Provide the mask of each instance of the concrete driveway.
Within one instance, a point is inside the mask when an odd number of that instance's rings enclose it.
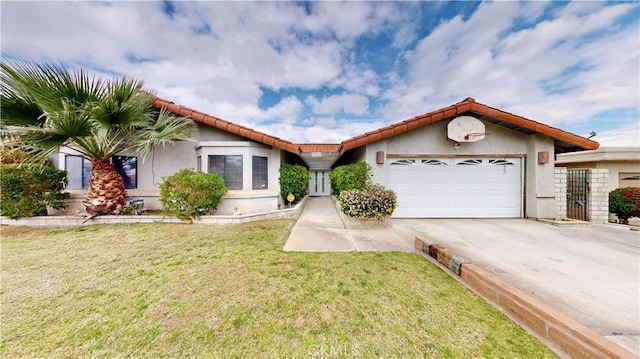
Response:
[[[392,219],[390,223],[392,228],[404,237],[424,236],[429,242],[439,244],[455,253],[497,275],[506,282],[528,293],[640,356],[640,232],[635,232],[624,226],[594,224],[587,228],[556,227],[549,224],[523,219]]]

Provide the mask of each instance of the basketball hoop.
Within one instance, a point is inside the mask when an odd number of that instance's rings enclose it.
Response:
[[[447,125],[447,138],[457,143],[472,142],[476,142],[485,138],[485,126],[483,122],[472,116],[460,116],[450,121]]]
[[[465,140],[469,140],[472,138],[476,137],[480,137],[484,138],[487,135],[489,135],[489,133],[483,132],[478,132],[476,133],[467,133],[464,137]]]

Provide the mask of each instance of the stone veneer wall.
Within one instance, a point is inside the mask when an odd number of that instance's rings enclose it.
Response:
[[[608,223],[609,214],[608,191],[609,169],[589,169],[589,207],[590,221],[593,223]]]
[[[566,219],[567,213],[567,167],[556,167],[554,171],[554,189],[555,197],[557,205],[557,214],[555,219],[558,220]]]

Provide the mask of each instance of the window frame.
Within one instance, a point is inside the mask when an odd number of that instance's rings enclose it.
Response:
[[[268,156],[262,156],[252,155],[252,190],[265,190],[269,188],[268,163]],[[265,161],[262,163],[256,163],[256,160]],[[257,174],[261,176],[261,178],[257,178]],[[264,185],[261,184],[264,183]]]
[[[216,155],[208,155],[207,159],[208,161],[207,166],[209,174],[215,173],[221,176],[224,181],[225,185],[228,190],[243,190],[244,182],[244,160],[243,155],[214,154]],[[239,177],[239,181],[235,180],[232,183],[229,178],[231,173],[228,172],[228,167],[229,163],[233,160],[237,161],[239,157],[239,166],[240,170]],[[212,159],[217,157],[218,158],[222,158],[222,165],[223,163],[222,174],[215,171],[212,171]]]

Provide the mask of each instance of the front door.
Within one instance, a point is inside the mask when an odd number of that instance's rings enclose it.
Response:
[[[331,191],[331,186],[329,176],[330,170],[310,170],[309,195],[312,196],[326,196],[330,195]]]

